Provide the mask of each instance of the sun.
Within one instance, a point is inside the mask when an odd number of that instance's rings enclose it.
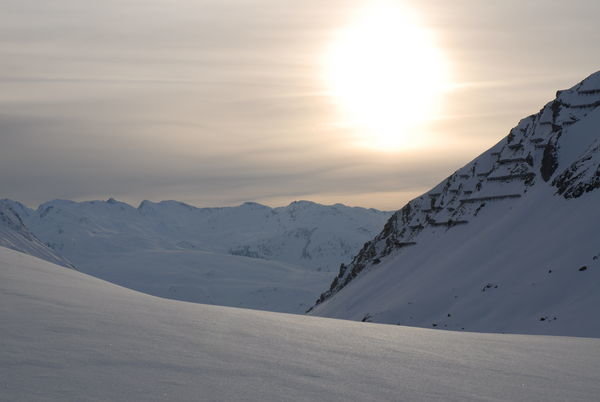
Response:
[[[437,112],[442,94],[448,86],[448,64],[443,54],[436,46],[430,32],[424,28],[413,12],[392,2],[379,2],[360,10],[355,19],[346,27],[336,32],[325,53],[324,62],[324,79],[328,94],[332,97],[340,112],[340,124],[356,133],[354,140],[358,145],[383,150],[393,150],[421,146],[427,141],[424,128]]]

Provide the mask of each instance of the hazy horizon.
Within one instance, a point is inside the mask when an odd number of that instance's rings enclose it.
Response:
[[[365,207],[361,205],[352,205],[341,203],[320,203],[312,200],[302,199],[293,200],[286,204],[269,204],[251,201],[245,201],[237,204],[221,205],[206,205],[200,206],[174,199],[155,200],[142,200],[138,202],[131,202],[111,197],[99,199],[83,199],[79,200],[65,199],[51,199],[35,204],[29,204],[16,199],[4,198],[11,201],[15,201],[20,203],[31,209],[35,210],[47,203],[57,201],[70,201],[78,203],[95,202],[107,202],[113,200],[117,202],[126,204],[134,208],[139,208],[143,202],[149,201],[153,203],[170,202],[177,202],[198,208],[225,208],[238,207],[247,204],[259,204],[274,209],[287,207],[296,202],[307,202],[319,204],[327,206],[342,205],[353,208],[372,209],[378,210],[382,212],[393,212],[396,210],[388,210],[369,207]]]
[[[600,38],[600,28],[596,21],[600,4],[590,0],[486,3],[473,0],[423,2],[338,0],[324,3],[312,0],[290,6],[274,0],[190,0],[141,2],[137,0],[79,1],[7,0],[3,2],[0,77],[0,173],[1,198],[15,199],[31,207],[52,199],[92,200],[113,198],[135,205],[142,201],[178,200],[196,206],[231,206],[250,201],[272,206],[288,205],[294,199],[395,211],[503,138],[520,119],[539,110],[560,89],[569,88],[600,68],[595,50]],[[415,127],[398,125],[411,116],[401,115],[419,91],[418,85],[387,99],[363,99],[359,106],[372,105],[376,119],[381,108],[395,112],[396,102],[405,101],[384,129],[424,140],[415,145],[396,148],[361,146],[372,139],[369,129],[340,119],[340,106],[324,78],[323,65],[338,33],[357,24],[363,10],[380,3],[413,13],[447,64],[448,76],[438,95],[439,106],[422,111],[426,118]],[[400,36],[387,39],[384,51],[407,63],[421,47]],[[405,71],[413,82],[427,84],[417,69]],[[370,89],[371,79],[385,82],[391,77],[372,74],[361,84]]]

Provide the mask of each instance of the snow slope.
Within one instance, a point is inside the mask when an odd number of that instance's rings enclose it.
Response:
[[[390,218],[382,232],[366,245],[348,266],[344,265],[328,291],[322,294],[311,314],[333,317],[436,328],[493,332],[552,334],[600,337],[600,251],[600,163],[600,71],[567,91],[559,91],[555,100],[545,105],[539,113],[525,118],[498,144],[453,174],[429,192],[412,201]]]
[[[68,267],[73,267],[69,261],[50,248],[36,237],[25,225],[24,220],[34,212],[22,204],[14,201],[4,199],[0,201],[0,246],[9,248],[15,250],[61,265]]]
[[[43,204],[23,219],[28,228],[56,251],[70,260],[82,271],[127,287],[159,296],[195,302],[299,313],[305,312],[319,293],[324,283],[330,281],[341,262],[346,261],[370,238],[378,232],[391,214],[370,209],[345,207],[341,204],[326,206],[306,201],[295,202],[286,207],[272,208],[254,203],[246,203],[238,207],[218,208],[197,208],[175,201],[151,202],[145,201],[137,208],[113,199],[106,201],[79,202],[56,200]]]
[[[0,400],[20,401],[87,400],[142,401],[166,400],[331,401],[366,400],[455,401],[481,400],[492,401],[592,401],[600,395],[600,339],[465,333],[372,324],[187,303],[158,298],[113,285],[93,277],[0,247]]]

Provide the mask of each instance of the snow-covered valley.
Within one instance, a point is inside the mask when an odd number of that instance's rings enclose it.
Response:
[[[95,400],[185,400],[338,401],[357,400],[463,401],[472,400],[501,401],[592,401],[600,395],[600,339],[464,333],[365,323],[188,303],[158,298],[120,287],[82,273],[0,247],[0,400],[12,401]]]
[[[286,207],[272,208],[254,203],[245,203],[238,207],[216,208],[198,208],[172,200],[156,203],[145,201],[137,208],[113,199],[105,201],[78,202],[57,200],[45,203],[35,210],[11,200],[0,200],[0,212],[7,222],[0,221],[0,244],[54,262],[75,266],[79,270],[123,286],[158,296],[194,302],[286,312],[303,313],[310,307],[325,284],[332,279],[341,262],[346,261],[370,238],[380,230],[391,213],[339,205],[326,206],[306,201],[295,202]]]
[[[0,0],[0,402],[600,402],[600,0],[554,1],[331,0],[327,1],[237,0]]]

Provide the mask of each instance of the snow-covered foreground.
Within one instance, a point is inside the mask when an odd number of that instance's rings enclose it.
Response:
[[[96,278],[0,247],[0,399],[5,400],[314,400],[455,400],[592,401],[600,396],[600,339],[462,333],[363,323],[195,304],[157,298],[113,285]]]

